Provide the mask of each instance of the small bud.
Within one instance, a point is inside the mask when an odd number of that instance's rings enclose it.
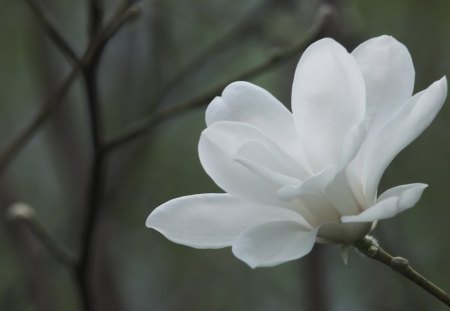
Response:
[[[376,238],[372,236],[368,235],[364,238],[368,240],[366,241],[373,245],[378,247],[379,245],[379,244]]]
[[[139,17],[142,13],[142,7],[139,5],[137,4],[132,6],[127,10],[126,15],[126,19],[130,21],[133,21]]]
[[[409,263],[407,259],[400,257],[393,257],[391,261],[391,265],[392,269],[401,273],[403,273],[407,272],[410,266],[409,267]]]
[[[17,202],[12,205],[8,208],[6,213],[8,218],[11,220],[31,219],[35,217],[35,212],[28,204],[20,202]]]
[[[367,251],[368,254],[373,257],[374,256],[378,253],[378,249],[379,250],[377,246],[370,246]]]

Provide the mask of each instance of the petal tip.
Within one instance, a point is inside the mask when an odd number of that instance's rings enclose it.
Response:
[[[447,94],[447,92],[448,84],[446,75],[443,76],[443,77],[433,83],[430,87],[430,88],[433,87],[437,89],[438,87],[445,98]]]
[[[441,85],[442,89],[443,87],[443,91],[446,95],[447,92],[448,84],[446,75],[444,75],[439,81]]]
[[[153,216],[152,218],[153,213],[154,212],[150,213],[146,219],[145,224],[146,227],[149,228],[153,228],[153,224],[154,226],[152,219],[153,221]]]

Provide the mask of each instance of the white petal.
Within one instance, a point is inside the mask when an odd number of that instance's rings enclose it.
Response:
[[[314,245],[317,229],[311,229],[293,221],[277,221],[259,225],[246,231],[233,243],[232,248],[234,255],[248,264],[251,268],[268,266],[272,266],[300,258],[309,253]]]
[[[335,167],[329,167],[318,174],[306,180],[299,185],[291,185],[281,188],[277,193],[281,200],[288,201],[291,203],[291,209],[293,209],[302,215],[308,222],[314,226],[318,226],[325,222],[334,221],[338,223],[342,215],[330,199],[325,192],[326,186],[333,182],[336,175]]]
[[[331,166],[324,169],[316,175],[312,176],[305,180],[300,184],[294,184],[288,185],[279,189],[277,193],[281,200],[285,201],[289,201],[304,194],[306,192],[314,192],[314,193],[323,191],[327,186],[336,176],[336,171],[335,167]]]
[[[339,162],[338,170],[344,168],[357,154],[366,136],[368,129],[369,121],[370,120],[366,119],[352,127],[345,138],[342,148],[341,158]]]
[[[356,197],[353,192],[346,177],[345,171],[340,171],[332,182],[328,184],[325,190],[329,200],[341,216],[344,215],[353,215],[362,211],[361,205]]]
[[[352,53],[361,69],[365,81],[367,102],[366,111],[366,116],[376,123],[383,122],[392,115],[411,97],[414,85],[415,73],[413,63],[408,49],[402,44],[392,37],[386,35],[370,39],[357,47]]]
[[[209,126],[213,123],[221,121],[234,121],[248,123],[258,128],[267,130],[267,132],[280,132],[281,128],[274,126],[278,124],[284,126],[293,124],[292,115],[290,111],[270,93],[264,89],[251,83],[242,81],[238,81],[230,84],[224,90],[221,97],[216,97],[207,108],[205,117],[207,126]]]
[[[427,184],[419,183],[412,184],[407,184],[394,187],[387,190],[380,195],[377,202],[380,202],[391,197],[397,197],[399,200],[398,204],[401,209],[399,212],[412,207],[417,203],[421,196],[423,192],[428,186]]]
[[[347,134],[353,126],[359,123],[364,119],[365,111],[365,88],[363,78],[358,65],[353,57],[339,44],[331,39],[327,38],[318,41],[311,45],[303,54],[298,64],[294,79],[292,94],[292,106],[295,124],[309,160],[314,169],[318,171],[331,164],[337,164],[340,159],[342,147]]]
[[[206,111],[206,122],[208,126],[216,122],[225,121],[233,121],[246,123],[259,129],[274,141],[276,141],[281,147],[295,158],[302,165],[306,167],[309,165],[306,161],[306,157],[295,129],[292,113],[270,93],[264,89],[253,84],[246,82],[238,81],[227,86],[223,92],[221,97],[216,97],[209,105]]]
[[[386,168],[399,152],[408,145],[425,130],[435,117],[441,108],[445,100],[447,93],[447,81],[445,77],[440,80],[435,82],[425,90],[417,94],[413,97],[380,129],[371,129],[360,151],[348,168],[348,174],[349,178],[357,181],[361,181],[360,189],[353,189],[356,191],[363,191],[363,196],[367,199],[366,203],[370,205],[374,202],[379,181]]]
[[[239,163],[257,175],[269,181],[282,187],[288,184],[297,183],[301,182],[298,179],[281,174],[266,167],[260,165],[250,160],[243,158],[238,157],[234,160]]]
[[[279,201],[276,196],[276,192],[279,186],[275,181],[271,181],[256,174],[235,160],[238,152],[242,146],[251,141],[258,141],[274,154],[282,153],[278,146],[259,130],[256,128],[243,123],[227,121],[221,121],[213,124],[203,131],[199,143],[199,155],[201,163],[206,172],[216,183],[220,187],[228,193],[236,197],[264,204],[278,205]],[[277,163],[259,163],[264,167],[274,167]],[[261,161],[260,157],[253,162]]]
[[[163,204],[154,210],[147,219],[146,226],[155,229],[161,233],[167,238],[173,242],[197,248],[218,248],[230,246],[235,239],[243,232],[248,229],[263,223],[280,220],[293,220],[305,224],[304,220],[296,213],[280,207],[275,207],[246,203],[234,198],[227,194],[201,194],[177,198]]]
[[[346,223],[351,222],[372,222],[374,221],[393,217],[401,212],[414,206],[418,201],[427,185],[423,184],[409,184],[392,188],[383,193],[376,204],[356,216],[346,216],[342,217],[342,222]]]
[[[240,147],[236,154],[236,160],[248,163],[249,162],[286,176],[289,176],[298,181],[298,178],[308,178],[308,173],[301,168],[291,157],[278,148],[270,148],[260,141],[254,140],[249,140]],[[282,185],[288,184],[286,183]]]
[[[320,243],[351,244],[359,240],[369,233],[371,228],[371,223],[349,223],[333,222],[329,222],[321,225],[319,228],[317,241]]]

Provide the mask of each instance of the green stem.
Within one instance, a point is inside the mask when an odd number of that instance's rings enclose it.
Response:
[[[415,270],[409,263],[407,259],[400,257],[394,257],[381,248],[376,240],[372,236],[367,236],[354,244],[355,248],[357,249],[369,258],[376,260],[390,267],[394,270],[418,285],[445,304],[450,307],[450,295]]]

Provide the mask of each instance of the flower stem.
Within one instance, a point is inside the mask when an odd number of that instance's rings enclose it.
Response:
[[[413,268],[412,268],[407,259],[400,257],[394,257],[381,248],[376,240],[372,236],[367,236],[354,244],[355,248],[357,249],[369,258],[376,260],[390,267],[394,270],[418,285],[448,306],[450,306],[450,295],[422,275]]]

